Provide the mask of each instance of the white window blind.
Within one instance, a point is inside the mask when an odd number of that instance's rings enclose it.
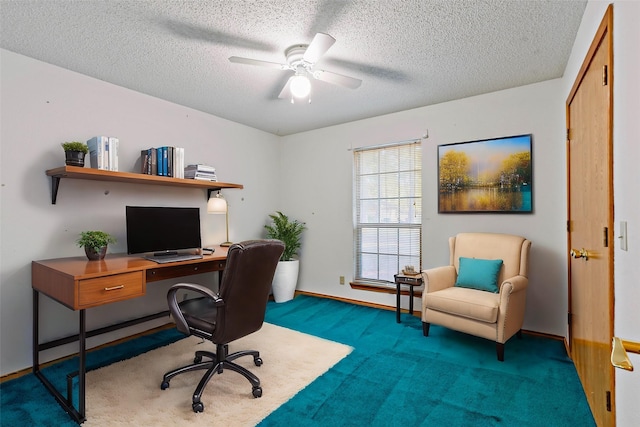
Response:
[[[419,271],[422,265],[421,250],[422,232],[421,145],[420,140],[397,144],[358,150],[354,150],[354,216],[355,280],[362,282],[394,282],[393,276],[399,272],[407,265],[411,265]]]

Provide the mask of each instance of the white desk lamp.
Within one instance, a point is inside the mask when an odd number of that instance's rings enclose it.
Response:
[[[229,241],[228,213],[228,206],[227,202],[218,191],[215,196],[211,195],[208,200],[207,207],[207,214],[225,214],[226,220],[226,241],[220,244],[220,246],[227,247],[232,245],[232,242]]]

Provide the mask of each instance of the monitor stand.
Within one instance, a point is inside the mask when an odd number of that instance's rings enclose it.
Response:
[[[162,252],[157,252],[153,253],[153,257],[174,256],[178,255],[178,251],[164,251]]]

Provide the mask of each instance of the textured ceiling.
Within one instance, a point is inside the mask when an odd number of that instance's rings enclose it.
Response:
[[[285,135],[562,77],[587,1],[555,0],[356,0],[352,1],[308,0],[244,0],[202,1],[156,0],[136,1],[0,0],[0,44],[2,48],[112,83],[278,135]],[[290,74],[286,71],[228,62],[231,55],[273,62],[285,62],[284,50],[293,44],[308,44],[318,31],[332,35],[337,41],[320,60],[317,67],[363,80],[362,86],[353,90],[314,80],[310,104],[277,99]]]

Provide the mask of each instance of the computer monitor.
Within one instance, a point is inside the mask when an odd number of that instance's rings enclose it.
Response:
[[[159,207],[137,206],[126,206],[126,224],[127,250],[128,254],[152,253],[157,256],[167,254],[176,253],[180,250],[201,248],[200,209],[192,207]]]

